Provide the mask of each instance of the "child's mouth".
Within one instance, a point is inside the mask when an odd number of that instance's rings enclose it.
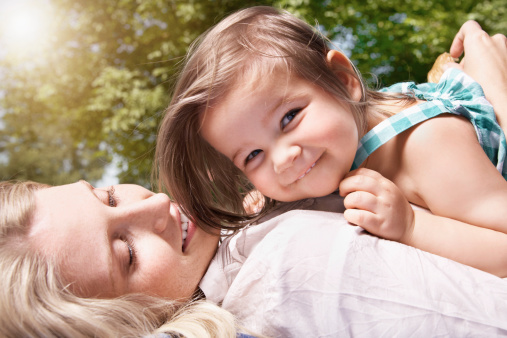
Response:
[[[312,164],[310,168],[308,168],[308,170],[297,179],[299,180],[301,179],[309,173],[316,164],[316,162]]]

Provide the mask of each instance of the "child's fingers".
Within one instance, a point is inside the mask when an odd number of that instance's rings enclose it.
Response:
[[[339,187],[339,191],[341,196],[345,196],[354,191],[365,191],[377,196],[380,191],[380,182],[384,179],[382,175],[375,171],[367,169],[362,168],[354,171],[346,175],[344,179],[340,183]]]
[[[341,181],[339,188],[339,192],[341,196],[346,196],[351,193],[355,191],[365,191],[377,196],[378,190],[378,184],[376,179],[366,176],[360,175],[349,177]]]
[[[374,178],[382,178],[383,176],[379,173],[377,171],[365,168],[359,168],[352,171],[351,171],[345,175],[345,178],[357,175],[361,175],[368,176]]]
[[[361,191],[356,191],[348,194],[344,199],[344,204],[345,208],[350,209],[359,209],[368,211],[372,212],[376,212],[377,206],[377,197],[369,192]]]
[[[361,227],[369,232],[375,234],[376,230],[378,227],[378,219],[375,214],[368,211],[356,209],[348,209],[344,211],[344,217],[348,222]]]

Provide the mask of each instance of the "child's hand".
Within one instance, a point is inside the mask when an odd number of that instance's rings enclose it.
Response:
[[[340,183],[339,190],[341,196],[345,196],[344,204],[347,209],[344,213],[344,217],[350,222],[363,228],[369,232],[380,237],[405,243],[409,242],[411,238],[414,225],[414,213],[408,201],[399,188],[391,181],[387,179],[377,172],[369,169],[361,168],[349,173]]]

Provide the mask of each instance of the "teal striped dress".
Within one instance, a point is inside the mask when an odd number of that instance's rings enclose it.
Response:
[[[457,69],[451,68],[443,74],[438,84],[432,83],[416,84],[412,82],[399,83],[381,90],[383,92],[406,93],[426,102],[410,107],[384,120],[367,133],[360,141],[352,168],[356,168],[372,153],[382,145],[395,136],[415,125],[428,119],[444,113],[449,113],[465,117],[473,124],[479,141],[484,151],[500,173],[507,179],[507,170],[505,162],[507,148],[505,136],[496,119],[492,105],[486,99],[481,86],[465,73]]]

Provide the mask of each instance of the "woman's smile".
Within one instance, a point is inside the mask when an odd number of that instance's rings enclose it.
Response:
[[[36,248],[45,254],[58,260],[67,283],[71,284],[79,295],[94,297],[113,297],[124,294],[141,292],[173,299],[183,299],[191,296],[195,290],[218,246],[219,236],[210,235],[196,226],[184,216],[165,194],[155,194],[139,186],[131,185],[114,185],[114,194],[108,194],[111,189],[95,188],[86,182],[82,181],[74,184],[43,189],[36,192],[36,209],[29,238]]]

